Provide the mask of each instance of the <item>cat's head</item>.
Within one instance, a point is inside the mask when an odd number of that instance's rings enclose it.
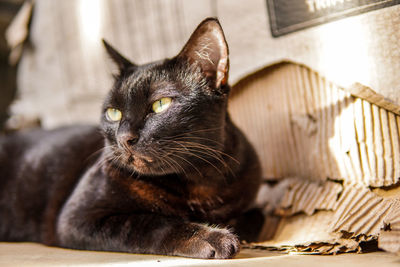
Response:
[[[225,139],[225,125],[227,114],[227,101],[229,90],[227,83],[228,73],[228,49],[223,32],[218,20],[210,18],[203,21],[197,28],[179,54],[173,58],[143,65],[137,65],[129,61],[106,42],[104,41],[107,52],[119,68],[119,74],[115,77],[115,82],[104,103],[101,124],[106,140],[106,156],[117,165],[142,174],[159,175],[173,173],[182,173],[194,171],[201,172],[201,166],[209,164],[219,165],[213,162],[220,162]]]

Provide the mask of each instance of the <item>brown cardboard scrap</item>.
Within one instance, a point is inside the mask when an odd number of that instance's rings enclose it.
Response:
[[[376,239],[379,234],[380,230],[384,226],[384,221],[388,213],[395,209],[393,206],[394,201],[390,199],[385,199],[379,196],[367,189],[354,186],[356,187],[345,187],[344,191],[338,202],[338,206],[332,221],[335,222],[331,225],[331,229],[336,232],[347,233],[349,238],[356,238],[360,240],[365,240]]]
[[[396,231],[392,231],[388,232],[386,231],[381,233],[379,239],[379,248],[389,252],[400,254],[400,241],[399,243],[400,237],[400,231],[398,230]]]
[[[332,217],[332,211],[319,211],[312,216],[309,216],[305,214],[300,214],[290,217],[283,218],[272,240],[250,244],[250,248],[263,248],[269,250],[276,250],[290,252],[300,252],[310,254],[333,254],[341,252],[345,252],[360,251],[359,242],[353,239],[349,239],[341,238],[341,234],[330,231],[329,227]]]
[[[297,252],[301,252],[304,254],[311,254],[309,253],[316,254],[334,254],[348,252],[360,252],[360,248],[358,243],[353,240],[349,239],[338,239],[338,241],[334,243],[324,242],[315,242],[307,244],[301,245],[296,245],[295,247]]]
[[[264,246],[287,247],[285,248],[305,245],[313,243],[327,243],[334,244],[341,237],[340,233],[335,233],[330,230],[330,224],[333,213],[332,211],[320,211],[311,216],[304,214],[299,214],[289,217],[282,218],[274,237],[272,240],[267,240],[263,242],[256,243],[256,245]],[[302,228],[298,226],[302,224]]]
[[[289,251],[294,251],[308,253],[333,254],[341,252],[361,251],[360,242],[366,241],[379,240],[381,249],[387,247],[390,252],[400,247],[400,239],[396,240],[400,232],[400,201],[393,197],[385,198],[364,187],[346,184],[342,185],[330,181],[322,182],[290,178],[283,181],[288,184],[284,196],[276,206],[275,214],[282,216],[274,236],[260,236],[259,240],[266,240],[268,241],[253,244],[250,246]],[[264,228],[269,227],[264,224]],[[270,223],[267,219],[266,224]]]
[[[339,184],[334,182],[328,181],[324,183],[315,182],[297,179],[290,179],[290,183],[280,204],[275,211],[276,214],[282,216],[290,216],[302,212],[308,215],[312,215],[317,210],[334,210],[339,194],[342,190],[342,186]]]
[[[348,88],[344,88],[347,90],[353,95],[366,100],[376,105],[394,113],[398,115],[400,115],[400,105],[399,105],[395,103],[391,100],[386,98],[382,95],[376,92],[370,88],[359,83],[355,83]]]
[[[384,227],[382,227],[379,235],[378,244],[379,248],[383,249],[387,251],[395,253],[400,254],[400,200],[396,200],[393,204],[393,206],[389,213],[384,220]]]
[[[230,109],[233,119],[243,129],[252,129],[246,133],[261,157],[265,180],[280,181],[277,185],[260,190],[264,197],[259,197],[265,205],[265,213],[280,217],[273,220],[275,224],[279,222],[275,235],[271,239],[271,231],[267,231],[269,225],[264,225],[263,232],[259,240],[270,240],[252,245],[286,250],[325,254],[352,251],[361,251],[360,242],[378,240],[382,248],[387,247],[391,251],[396,250],[400,239],[396,240],[398,231],[382,231],[388,223],[392,224],[395,220],[387,216],[400,210],[394,203],[400,196],[400,192],[395,190],[400,178],[400,147],[399,142],[400,116],[368,101],[351,95],[345,90],[328,81],[307,67],[285,62],[261,70],[245,78],[233,87]],[[378,188],[384,186],[385,190]]]
[[[345,183],[376,187],[396,185],[400,180],[400,116],[394,113],[360,98],[352,96],[349,92],[322,77],[317,73],[304,66],[287,62],[283,62],[260,70],[246,77],[233,86],[230,104],[230,110],[233,120],[241,129],[252,129],[245,132],[255,147],[262,161],[263,173],[266,179],[277,179],[287,177],[298,177],[302,179],[326,181],[328,177],[333,180],[343,180]]]
[[[348,252],[360,252],[360,248],[358,243],[352,240],[346,239],[341,240],[343,241],[330,243],[328,242],[319,242],[305,243],[300,245],[288,246],[283,245],[281,246],[271,246],[259,245],[253,244],[245,246],[245,248],[266,250],[271,251],[279,251],[296,254],[311,254],[316,255],[320,254],[325,255],[329,255]]]
[[[400,186],[396,185],[395,186],[387,188],[383,187],[384,188],[372,188],[372,192],[386,199],[399,199],[400,193]]]

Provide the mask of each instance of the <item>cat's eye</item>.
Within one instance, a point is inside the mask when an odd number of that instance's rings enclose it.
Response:
[[[113,108],[108,108],[106,111],[106,115],[109,120],[112,121],[117,122],[115,121],[120,121],[122,117],[122,112],[120,110]]]
[[[152,104],[152,109],[155,113],[159,113],[165,111],[170,105],[172,101],[172,99],[168,97],[164,97],[156,101]]]

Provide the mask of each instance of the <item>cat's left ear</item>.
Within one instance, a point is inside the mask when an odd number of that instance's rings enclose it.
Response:
[[[203,73],[211,82],[215,83],[215,89],[226,84],[228,79],[229,62],[228,55],[229,53],[228,48],[222,28],[218,20],[214,18],[209,18],[200,23],[200,24],[193,33],[184,47],[177,57],[188,60],[190,64],[197,64],[201,69]]]
[[[106,40],[102,39],[103,44],[105,47],[108,54],[114,62],[118,67],[120,71],[120,73],[122,73],[128,70],[130,70],[136,67],[136,65],[127,59],[123,56],[113,47],[109,44]]]

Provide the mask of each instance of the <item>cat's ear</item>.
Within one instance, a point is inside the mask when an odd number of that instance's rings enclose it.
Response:
[[[127,70],[129,70],[135,68],[136,66],[135,64],[131,62],[123,56],[113,47],[109,44],[106,40],[102,39],[103,44],[108,54],[114,62],[118,67],[121,73]]]
[[[197,64],[201,69],[204,75],[213,82],[215,83],[215,89],[226,84],[228,79],[229,62],[228,55],[229,53],[228,48],[222,28],[218,20],[214,18],[209,18],[201,22],[177,57],[188,60],[190,64]]]

